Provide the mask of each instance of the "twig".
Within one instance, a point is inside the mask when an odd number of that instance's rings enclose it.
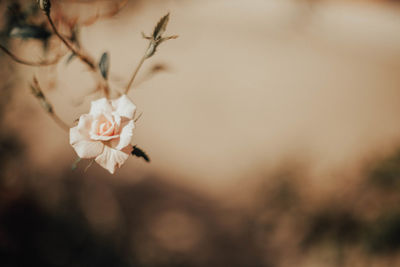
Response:
[[[134,119],[135,124],[141,117],[142,117],[143,113],[142,111],[138,116],[138,117]]]

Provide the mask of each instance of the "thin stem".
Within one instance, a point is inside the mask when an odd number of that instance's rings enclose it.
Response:
[[[46,60],[39,62],[33,62],[25,60],[20,58],[15,55],[5,47],[4,46],[0,44],[0,50],[1,50],[6,54],[13,60],[18,63],[25,65],[32,66],[47,66],[56,64],[62,57],[63,56],[58,56],[58,57],[52,60]]]
[[[84,171],[86,173],[90,167],[91,167],[95,160],[94,159],[90,161],[90,162],[86,167]]]
[[[66,40],[59,32],[54,23],[53,20],[52,20],[49,12],[46,12],[46,16],[54,32],[58,37],[68,48],[70,50],[79,58],[85,63],[89,66],[89,68],[95,71],[96,69],[95,63],[93,63],[93,61],[83,54]]]
[[[138,117],[134,119],[135,124],[141,117],[142,117],[143,113],[142,111],[138,116]]]
[[[124,92],[126,94],[128,93],[139,71],[143,64],[147,58],[147,54],[151,44],[150,42],[148,49],[147,47],[146,51],[143,56],[136,68],[126,88]]]

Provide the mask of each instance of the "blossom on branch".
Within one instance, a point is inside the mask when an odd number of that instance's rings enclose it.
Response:
[[[70,129],[70,143],[73,147],[80,158],[85,159],[89,159],[94,158],[96,162],[111,173],[114,173],[116,168],[121,166],[128,158],[132,152],[133,148],[131,141],[134,128],[134,116],[136,107],[126,95],[122,95],[119,99],[111,100],[103,98],[91,102],[90,113],[81,115],[77,126]]]

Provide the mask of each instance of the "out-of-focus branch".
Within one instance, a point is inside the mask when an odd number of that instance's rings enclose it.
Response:
[[[63,56],[64,55],[60,55],[55,58],[51,60],[45,60],[37,62],[34,62],[22,59],[15,55],[9,50],[4,46],[0,44],[0,50],[1,50],[11,58],[11,59],[20,64],[31,66],[46,66],[53,65],[59,62],[59,61]]]
[[[98,14],[98,13],[85,21],[83,24],[83,25],[87,26],[92,24],[96,21],[101,18],[109,18],[115,15],[124,7],[125,7],[128,2],[128,0],[123,0],[120,2],[115,4],[114,8],[104,14]],[[78,2],[82,4],[86,4],[84,3],[91,5],[92,3],[86,1],[76,0],[75,0],[71,2]],[[105,0],[102,1],[105,2]]]

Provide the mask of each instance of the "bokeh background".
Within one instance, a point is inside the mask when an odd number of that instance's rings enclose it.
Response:
[[[54,10],[60,28],[66,35],[73,25],[78,27],[79,44],[96,59],[107,50],[111,57],[111,85],[116,90],[123,88],[146,47],[140,32],[150,33],[160,17],[171,11],[167,34],[179,34],[179,38],[161,45],[157,54],[146,63],[129,95],[143,114],[135,130],[134,141],[151,156],[151,164],[132,157],[114,176],[95,164],[85,171],[88,162],[80,162],[76,170],[71,169],[77,156],[69,144],[68,135],[53,122],[30,92],[29,84],[35,74],[59,116],[69,124],[88,110],[91,101],[101,96],[91,75],[78,59],[68,60],[68,54],[55,66],[36,68],[19,65],[0,52],[0,170],[0,266],[305,266],[400,266],[400,6],[398,1],[258,0],[130,0],[115,16],[108,16],[121,1],[54,1]],[[49,29],[41,12],[34,8],[36,1],[0,1],[1,43],[21,57],[34,61],[66,50],[55,36],[15,36],[15,28],[27,24]]]

